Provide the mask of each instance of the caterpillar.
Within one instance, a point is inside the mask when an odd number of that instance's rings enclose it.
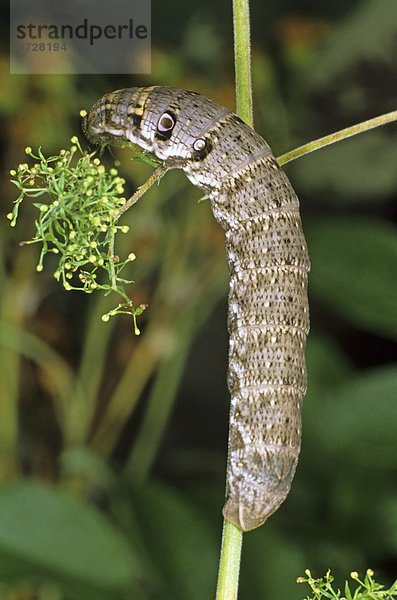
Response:
[[[153,86],[123,89],[105,95],[93,106],[83,121],[83,129],[91,144],[103,144],[126,140],[155,155],[170,167],[183,169],[190,181],[209,196],[214,217],[225,231],[230,280],[228,304],[229,357],[228,382],[231,398],[226,502],[223,511],[224,517],[246,532],[260,526],[277,510],[288,494],[297,464],[301,441],[301,406],[306,387],[305,344],[309,326],[307,281],[310,263],[300,217],[298,199],[287,177],[278,164],[265,140],[231,111],[197,93],[170,87]]]

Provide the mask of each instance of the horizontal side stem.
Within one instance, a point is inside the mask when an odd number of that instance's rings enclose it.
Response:
[[[397,110],[395,110],[352,126],[310,142],[282,155],[277,158],[278,163],[282,165],[311,152],[336,142],[352,136],[369,130],[374,128],[397,120]]]

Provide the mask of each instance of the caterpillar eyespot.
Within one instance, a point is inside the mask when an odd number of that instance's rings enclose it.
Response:
[[[173,116],[168,113],[164,113],[160,118],[158,122],[158,127],[157,125],[158,131],[159,131],[163,133],[172,130],[175,125],[175,121],[173,117]]]
[[[205,140],[201,138],[198,139],[193,142],[193,146],[194,150],[198,151],[198,152],[203,150],[205,148],[206,144]]]
[[[152,153],[171,166],[182,168],[189,179],[209,196],[214,216],[225,231],[230,277],[228,328],[230,337],[228,383],[231,396],[229,440],[230,452],[227,477],[227,499],[223,511],[226,518],[245,531],[259,527],[277,510],[288,494],[297,464],[301,440],[301,405],[306,389],[305,342],[309,327],[307,281],[310,264],[299,213],[299,202],[288,179],[277,163],[269,147],[262,137],[227,109],[197,93],[168,87],[153,86],[146,88],[131,88],[107,94],[94,105],[83,121],[83,128],[90,142],[101,144],[121,137]],[[181,127],[175,128],[177,120]]]

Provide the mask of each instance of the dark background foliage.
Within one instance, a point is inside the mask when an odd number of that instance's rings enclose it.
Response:
[[[80,132],[79,112],[111,89],[156,83],[198,90],[234,110],[234,80],[231,3],[221,0],[204,0],[197,5],[175,0],[152,3],[152,74],[143,76],[111,75],[9,75],[7,44],[3,44],[0,59],[1,173],[0,428],[0,579],[14,598],[192,599],[213,598],[221,531],[228,416],[226,302],[228,283],[223,234],[211,215],[208,201],[196,204],[201,194],[180,173],[172,172],[123,217],[132,229],[119,250],[138,255],[131,269],[133,300],[150,304],[140,322],[142,333],[137,339],[127,318],[103,324],[99,316],[108,309],[108,301],[64,291],[53,278],[51,264],[40,274],[35,271],[37,248],[19,248],[18,241],[33,235],[34,209],[26,205],[19,226],[12,231],[5,220],[16,191],[9,182],[9,170],[26,161],[24,146],[42,147],[46,156],[68,146],[70,137]],[[396,125],[392,124],[307,156],[285,167],[301,200],[303,222],[311,256],[310,299],[312,326],[307,349],[309,388],[304,404],[303,448],[290,497],[264,527],[244,537],[240,598],[301,598],[308,592],[294,583],[307,567],[319,575],[331,567],[341,584],[351,570],[374,569],[376,577],[389,584],[397,572],[397,464],[396,439],[397,238],[395,233],[397,176]],[[277,155],[322,135],[396,108],[397,10],[396,0],[316,0],[264,2],[251,0],[255,125]],[[130,162],[125,151],[117,154],[131,193],[149,176],[148,167]]]

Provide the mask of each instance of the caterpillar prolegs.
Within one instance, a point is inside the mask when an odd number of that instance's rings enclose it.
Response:
[[[259,527],[279,507],[288,494],[300,451],[301,429],[301,403],[306,390],[305,342],[309,327],[307,280],[310,264],[300,218],[298,200],[288,179],[277,163],[267,143],[252,129],[227,109],[197,93],[168,87],[154,87],[122,89],[108,94],[93,106],[82,126],[91,143],[101,144],[125,139],[152,153],[171,167],[183,169],[190,180],[209,195],[214,216],[225,230],[230,279],[228,326],[230,338],[228,384],[231,395],[229,442],[230,448],[227,478],[227,499],[223,511],[226,518],[245,531]]]

